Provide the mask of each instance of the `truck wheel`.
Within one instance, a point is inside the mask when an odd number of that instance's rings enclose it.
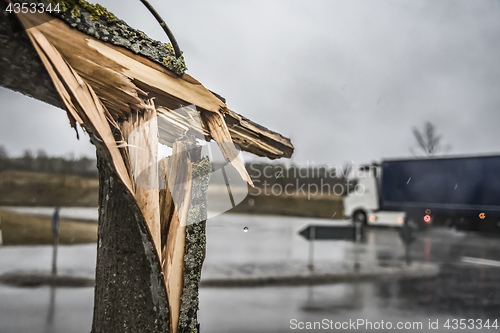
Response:
[[[367,224],[367,220],[366,215],[363,211],[356,211],[353,215],[353,222],[356,223],[362,223],[360,224],[365,225]]]

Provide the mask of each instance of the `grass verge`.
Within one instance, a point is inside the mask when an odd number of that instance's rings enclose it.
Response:
[[[20,214],[3,210],[0,210],[0,230],[2,231],[3,245],[49,245],[53,244],[53,238],[51,228],[51,217],[43,217]],[[92,243],[97,241],[97,223],[85,222],[81,222],[65,219],[61,219],[59,241],[60,244],[73,244]]]
[[[0,205],[7,206],[62,206],[95,207],[98,203],[98,179],[88,178],[82,176],[58,174],[35,172],[12,170],[0,171]]]

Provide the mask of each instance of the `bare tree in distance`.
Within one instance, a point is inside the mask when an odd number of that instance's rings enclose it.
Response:
[[[8,153],[6,149],[3,145],[0,145],[0,159],[7,159],[8,157]]]
[[[434,124],[427,120],[424,125],[422,131],[415,127],[412,128],[412,131],[417,142],[417,148],[411,147],[410,150],[414,156],[420,156],[423,152],[424,156],[431,157],[441,154],[446,154],[451,150],[451,146],[447,144],[448,145],[443,145],[441,141],[442,136],[436,134],[436,128]]]
[[[6,169],[9,163],[8,162],[9,157],[6,148],[2,145],[0,145],[0,171]]]

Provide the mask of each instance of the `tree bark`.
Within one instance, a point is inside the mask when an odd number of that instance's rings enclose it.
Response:
[[[128,191],[125,185],[120,182],[110,165],[103,149],[97,145],[97,153],[99,173],[99,218],[96,281],[94,301],[94,314],[91,333],[129,332],[133,333],[140,332],[169,332],[168,307],[165,285],[159,259],[150,235],[147,230],[143,216],[133,197]]]
[[[210,179],[210,170],[211,168],[209,160],[205,158],[196,163],[193,169],[192,195],[186,230],[186,236],[184,262],[183,283],[183,287],[179,320],[178,332],[183,333],[200,332],[200,327],[197,317],[197,312],[199,308],[199,285],[201,278],[201,272],[206,253],[206,230],[207,208],[207,199],[206,195]],[[199,151],[194,153],[199,157]]]
[[[5,87],[61,108],[65,108],[53,84],[51,79],[21,25],[13,15],[9,15],[5,10],[6,4],[3,0],[0,3],[0,64],[1,68],[0,73],[0,86]]]

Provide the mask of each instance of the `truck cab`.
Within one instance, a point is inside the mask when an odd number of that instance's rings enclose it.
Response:
[[[405,212],[381,211],[379,205],[379,181],[380,167],[374,164],[351,169],[347,177],[347,194],[344,198],[344,212],[345,218],[350,219],[354,222],[367,225],[380,226],[385,226],[402,227],[405,217]]]

